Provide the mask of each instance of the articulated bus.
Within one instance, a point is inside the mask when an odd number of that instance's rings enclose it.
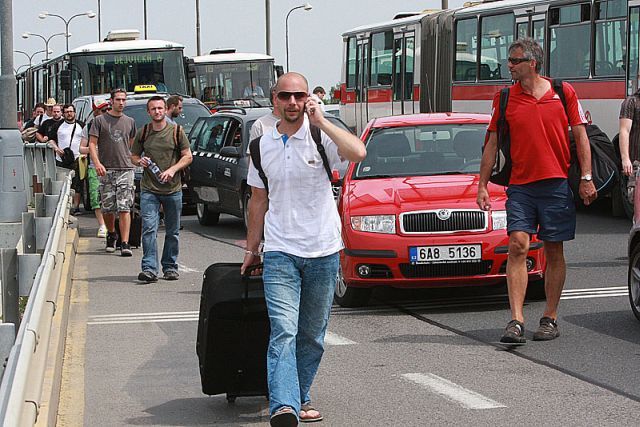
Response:
[[[255,53],[236,53],[235,49],[218,49],[212,51],[207,55],[193,57],[188,60],[189,91],[191,96],[200,99],[213,110],[219,105],[233,105],[243,107],[270,107],[269,90],[274,83],[277,75],[282,74],[282,67],[274,65],[274,58],[267,55]]]
[[[187,90],[183,52],[184,46],[173,42],[160,40],[138,40],[140,31],[134,30],[111,31],[103,42],[80,46],[61,56],[31,67],[17,76],[18,111],[24,114],[30,114],[36,102],[43,102],[49,98],[54,98],[60,103],[69,103],[78,96],[107,93],[116,88],[122,88],[128,91],[133,91],[135,85],[154,84],[159,91],[186,94]]]
[[[520,36],[529,36],[539,41],[545,52],[543,74],[570,82],[575,88],[587,118],[597,125],[612,139],[618,134],[618,116],[622,100],[638,88],[640,0],[593,0],[579,1],[553,0],[507,0],[478,3],[457,9],[430,11],[378,24],[360,27],[343,33],[344,44],[342,80],[338,95],[341,102],[341,117],[350,125],[362,130],[368,121],[379,116],[424,112],[490,112],[493,96],[500,89],[511,84],[507,63],[509,45]]]

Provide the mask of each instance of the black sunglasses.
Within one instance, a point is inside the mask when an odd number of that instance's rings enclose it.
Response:
[[[289,101],[292,95],[295,99],[297,101],[305,99],[309,96],[306,92],[294,92],[282,91],[277,93],[277,97],[282,101]]]
[[[513,63],[511,64],[517,65],[524,62],[528,62],[532,60],[531,58],[517,58],[509,57],[508,60],[508,62]]]

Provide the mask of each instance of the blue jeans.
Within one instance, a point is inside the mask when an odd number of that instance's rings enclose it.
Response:
[[[304,258],[280,252],[265,252],[263,276],[266,301],[270,320],[271,332],[267,360],[270,414],[285,406],[289,406],[298,414],[302,403],[310,402],[309,391],[319,366],[324,349],[324,338],[327,327],[334,293],[339,262],[339,253],[319,258]]]
[[[142,236],[143,256],[141,264],[142,270],[158,274],[158,267],[157,232],[159,225],[160,204],[163,208],[165,227],[165,237],[161,263],[163,272],[178,271],[177,259],[179,252],[179,232],[182,201],[182,191],[166,195],[153,193],[148,191],[142,191],[140,198],[142,222]]]

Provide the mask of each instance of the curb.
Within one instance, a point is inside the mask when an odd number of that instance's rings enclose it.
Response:
[[[79,241],[79,234],[77,228],[67,229],[67,241],[65,249],[65,260],[61,276],[52,324],[44,376],[41,400],[36,426],[55,426],[59,403],[62,378],[62,369],[69,316],[69,311],[72,283],[72,278]]]

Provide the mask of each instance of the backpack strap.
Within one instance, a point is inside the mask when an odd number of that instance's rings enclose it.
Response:
[[[506,118],[506,112],[510,91],[508,87],[501,89],[500,95],[499,106],[499,117],[497,125],[498,135],[498,148],[502,147],[503,138],[506,132],[508,132],[508,124]]]
[[[553,89],[556,93],[560,99],[563,105],[566,116],[569,121],[569,116],[567,106],[566,97],[564,91],[563,84],[563,80],[559,79],[556,79],[552,80],[552,85]]]
[[[268,194],[268,180],[264,171],[262,167],[261,162],[260,143],[261,137],[258,137],[250,141],[249,147],[251,160],[265,186],[265,190],[266,190]]]
[[[148,131],[150,124],[148,123],[144,125],[143,128],[141,135],[139,139],[139,142],[144,152],[144,143],[146,139],[148,132]]]
[[[310,125],[309,130],[310,128],[311,135],[316,145],[318,151],[322,159],[323,165],[328,177],[330,183],[333,179],[333,176],[326,153],[324,146],[322,144],[321,130],[316,126]]]

